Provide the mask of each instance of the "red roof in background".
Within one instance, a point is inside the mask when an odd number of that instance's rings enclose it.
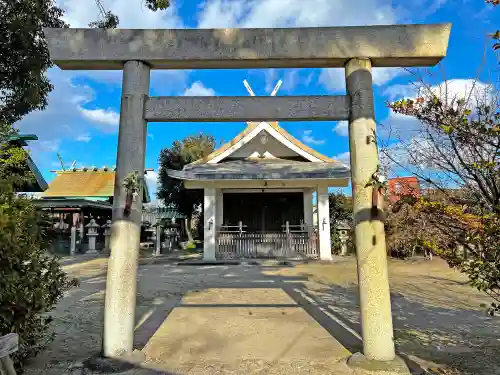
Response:
[[[388,180],[388,197],[390,202],[393,203],[399,200],[403,196],[408,195],[412,195],[416,197],[420,197],[421,191],[419,181],[417,177],[396,177]]]

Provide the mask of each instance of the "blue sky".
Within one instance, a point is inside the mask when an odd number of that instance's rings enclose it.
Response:
[[[121,28],[281,27],[336,26],[404,23],[431,23],[452,22],[452,32],[447,56],[437,68],[414,71],[432,85],[440,85],[446,80],[453,80],[453,89],[459,92],[472,84],[480,69],[479,84],[485,85],[497,79],[493,76],[498,65],[496,58],[489,48],[491,41],[486,34],[494,31],[499,23],[500,9],[496,10],[479,0],[265,0],[173,0],[169,11],[153,13],[147,10],[140,0],[103,0],[104,6],[119,16]],[[116,161],[117,135],[121,86],[121,71],[62,71],[56,67],[47,72],[55,88],[50,95],[47,109],[29,114],[16,125],[22,133],[35,133],[40,139],[30,145],[35,162],[49,182],[55,175],[49,170],[61,168],[56,153],[60,153],[66,164],[71,164],[75,159],[77,166],[113,166]],[[345,93],[344,69],[275,69],[271,70],[231,70],[153,71],[151,79],[151,95],[248,95],[242,81],[247,78],[256,95],[268,95],[280,78],[284,83],[277,95],[296,95]],[[413,94],[411,82],[416,77],[399,68],[378,68],[373,72],[377,121],[398,131],[398,138],[410,138],[412,129],[419,125],[410,119],[391,114],[385,105],[386,101]],[[201,132],[214,135],[218,140],[228,141],[246,127],[244,123],[152,123],[148,127],[146,167],[157,170],[160,150],[171,145],[173,141],[188,135]],[[282,126],[299,139],[323,154],[348,162],[348,141],[346,123],[324,122],[281,122]],[[93,1],[87,1],[84,8],[81,0],[56,0],[66,12],[65,19],[73,27],[86,27],[89,22],[98,18],[98,10]],[[156,173],[149,173],[149,184],[154,193]]]

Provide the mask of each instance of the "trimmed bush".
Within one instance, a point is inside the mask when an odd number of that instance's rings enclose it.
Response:
[[[12,356],[17,368],[21,368],[25,360],[36,355],[52,338],[50,327],[51,317],[47,313],[52,310],[65,291],[78,284],[76,280],[70,280],[62,270],[55,256],[51,255],[47,252],[48,245],[44,233],[44,225],[46,221],[41,213],[36,210],[30,200],[15,196],[8,185],[0,183],[0,336],[12,332],[19,333],[20,344],[19,351]]]

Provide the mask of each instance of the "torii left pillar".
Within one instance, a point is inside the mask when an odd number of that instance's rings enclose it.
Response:
[[[144,106],[146,97],[149,93],[150,75],[150,67],[141,61],[127,61],[124,65],[118,144],[113,207],[113,220],[111,230],[111,252],[108,264],[105,304],[103,354],[107,357],[116,357],[132,353],[134,332],[138,258],[140,243],[140,228],[142,212],[142,185],[128,215],[124,214],[125,203],[127,193],[124,187],[124,180],[129,174],[137,171],[141,182],[144,178],[145,156],[147,124],[144,118]]]

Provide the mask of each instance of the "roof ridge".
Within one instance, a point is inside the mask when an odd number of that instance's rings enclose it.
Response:
[[[280,126],[278,121],[260,121],[262,122],[247,121],[247,127],[232,139],[205,157],[197,160],[189,164],[194,164],[207,163],[221,154],[237,143],[263,122],[266,123],[284,137],[307,153],[315,157],[323,162],[339,162],[339,161],[328,157],[320,153],[303,143],[282,127]]]

